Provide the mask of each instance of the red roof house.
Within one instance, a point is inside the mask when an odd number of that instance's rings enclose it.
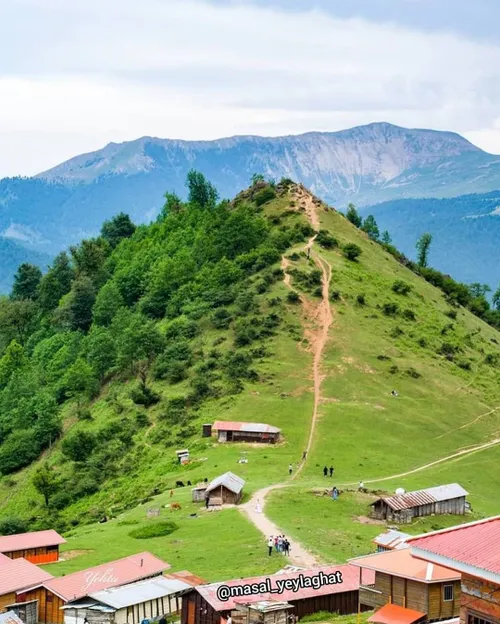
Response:
[[[413,624],[421,621],[425,621],[426,617],[425,613],[403,607],[393,604],[387,604],[383,607],[367,620],[368,622],[378,624]]]
[[[229,421],[216,421],[212,427],[217,433],[217,438],[219,442],[242,442],[275,443],[280,439],[281,429],[267,424]]]
[[[148,552],[141,553],[57,578],[53,578],[47,581],[32,587],[18,596],[18,600],[39,600],[39,622],[46,624],[63,624],[64,618],[61,608],[66,603],[86,596],[97,591],[120,586],[160,575],[171,566]]]
[[[6,557],[0,559],[0,613],[3,606],[16,603],[16,593],[36,584],[53,579],[52,575],[26,560],[22,558],[12,560]]]
[[[323,611],[338,612],[342,614],[356,613],[358,606],[359,584],[359,569],[349,564],[329,566],[276,575],[254,577],[198,586],[184,596],[183,602],[181,624],[220,624],[221,618],[243,604],[250,604],[266,601],[283,601],[295,607],[293,613],[300,618],[312,613]],[[279,593],[271,592],[256,593],[249,595],[231,597],[226,601],[220,599],[218,591],[221,586],[236,587],[261,584],[267,581],[272,589],[276,589],[278,584],[290,579],[296,580],[300,577],[315,577],[321,573],[327,576],[340,572],[342,581],[336,584],[324,584],[317,588],[311,587],[302,587],[297,590],[287,589]],[[374,573],[367,571],[367,581],[373,581]]]
[[[414,556],[439,565],[444,565],[461,573],[462,583],[461,622],[468,624],[497,624],[500,620],[500,515],[487,519],[461,525],[409,539],[408,544]]]
[[[43,564],[58,561],[59,557],[59,546],[67,541],[54,530],[39,531],[5,536],[0,536],[0,552],[11,559],[24,558],[32,563],[39,564]]]

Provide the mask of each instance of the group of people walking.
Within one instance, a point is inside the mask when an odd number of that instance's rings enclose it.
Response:
[[[323,470],[324,477],[327,477],[329,473],[330,478],[331,477],[333,477],[334,471],[334,467],[332,466],[331,465],[329,469],[325,464],[325,466]]]
[[[272,556],[273,548],[277,553],[282,553],[286,556],[290,556],[290,550],[291,546],[289,540],[283,534],[278,536],[270,536],[267,543],[269,556]]]

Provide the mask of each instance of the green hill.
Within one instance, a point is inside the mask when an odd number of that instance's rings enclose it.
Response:
[[[215,190],[196,175],[190,181],[190,202],[182,203],[170,195],[157,223],[136,228],[122,215],[104,225],[101,237],[72,248],[70,260],[60,257],[35,290],[28,282],[17,285],[17,299],[3,302],[0,318],[0,441],[0,530],[21,525],[59,528],[68,538],[66,561],[50,568],[53,573],[63,573],[146,548],[165,558],[176,569],[187,568],[209,579],[269,571],[280,567],[279,558],[267,558],[262,534],[235,508],[205,515],[190,499],[190,488],[173,489],[177,480],[196,482],[230,470],[246,479],[245,498],[272,484],[291,485],[269,493],[266,511],[275,523],[320,559],[340,561],[370,548],[370,539],[382,529],[365,519],[373,495],[354,492],[361,479],[370,490],[415,489],[457,481],[469,491],[475,515],[497,513],[499,442],[500,333],[457,303],[449,283],[444,294],[394,257],[395,251],[370,239],[345,218],[288,180],[274,186],[260,180],[230,203],[217,204]],[[215,419],[266,422],[283,429],[284,441],[276,446],[219,445],[201,436],[202,425]],[[139,527],[154,531],[163,520],[176,522],[172,534],[140,540],[129,534]],[[462,518],[427,518],[408,529],[417,532]],[[337,502],[314,494],[334,482],[343,492]],[[183,467],[176,462],[175,449],[189,448],[192,461]],[[323,465],[335,467],[335,480],[323,478]],[[148,508],[160,509],[160,518],[147,519]],[[23,312],[23,325],[12,321],[14,311]],[[288,463],[294,463],[294,478],[288,483]],[[178,512],[168,508],[172,501],[181,503]],[[463,302],[477,309],[477,300]],[[307,462],[299,461],[308,447]],[[497,322],[492,311],[485,318]]]

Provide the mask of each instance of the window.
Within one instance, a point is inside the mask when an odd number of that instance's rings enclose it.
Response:
[[[452,601],[454,598],[454,587],[452,584],[448,584],[443,586],[443,600],[446,601]]]
[[[468,616],[467,624],[493,624],[495,623],[491,620],[484,619],[480,617],[473,615],[469,613]]]

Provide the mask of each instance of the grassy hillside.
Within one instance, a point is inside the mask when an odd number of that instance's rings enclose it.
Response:
[[[102,240],[89,244],[72,251],[70,288],[51,310],[43,311],[43,283],[33,296],[32,305],[40,308],[19,356],[5,338],[3,364],[11,362],[1,395],[4,443],[0,448],[0,515],[35,527],[58,526],[68,538],[66,561],[49,568],[56,575],[147,548],[165,558],[176,569],[187,568],[211,580],[238,575],[277,570],[284,562],[278,557],[267,558],[264,538],[237,509],[208,515],[190,501],[190,488],[172,489],[177,479],[194,483],[231,469],[246,480],[245,499],[262,487],[288,481],[288,463],[298,464],[310,436],[316,396],[318,406],[308,458],[288,487],[271,493],[265,511],[280,527],[323,560],[341,561],[370,549],[370,541],[382,528],[365,520],[373,495],[352,492],[361,479],[370,490],[414,489],[457,481],[469,490],[475,516],[495,513],[499,490],[494,469],[499,460],[500,366],[500,333],[463,308],[451,305],[442,292],[421,279],[337,212],[330,210],[294,184],[269,185],[260,181],[229,206],[200,201],[181,205],[170,196],[167,210],[154,225],[130,231],[108,248]],[[5,447],[12,452],[13,424],[20,417],[16,392],[33,389],[37,398],[28,424],[36,432],[42,414],[55,430],[60,419],[62,436],[48,439],[39,458],[22,469],[11,470]],[[284,441],[277,446],[219,445],[201,437],[201,426],[216,419],[264,421],[283,428]],[[95,297],[84,327],[67,326],[81,317],[82,279],[90,274]],[[129,533],[169,520],[179,527],[167,536],[136,540]],[[427,519],[410,528],[415,533],[462,520],[452,517]],[[338,501],[314,494],[329,482],[344,490]],[[189,447],[193,461],[183,468],[176,463],[175,449]],[[325,344],[318,350],[328,302],[333,319]],[[49,486],[48,507],[33,482],[42,475]],[[346,258],[349,243],[359,246],[357,261]],[[335,467],[335,479],[323,478],[323,465]],[[148,519],[147,510],[160,508],[160,518]],[[91,524],[105,515],[112,519],[103,524]],[[169,508],[172,501],[182,505],[178,512]]]

